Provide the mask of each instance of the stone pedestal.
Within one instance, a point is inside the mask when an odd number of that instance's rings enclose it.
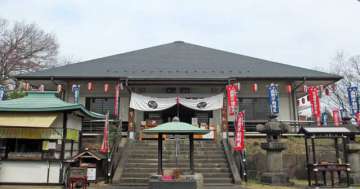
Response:
[[[288,126],[285,124],[276,120],[277,119],[272,119],[264,125],[257,125],[257,131],[267,134],[267,142],[261,144],[262,149],[266,150],[266,156],[267,160],[266,165],[266,171],[263,173],[261,175],[260,181],[265,184],[276,185],[290,185],[289,177],[283,168],[283,159],[282,152],[287,147],[285,143],[280,142],[281,134],[288,131]]]
[[[348,145],[347,143],[348,155],[348,161],[351,167],[350,176],[350,183],[354,185],[360,185],[360,144],[356,143],[355,141],[351,141]]]
[[[267,162],[266,166],[267,166],[266,172],[262,173],[261,176],[260,180],[262,183],[276,185],[289,185],[289,178],[283,168],[283,160],[282,151],[286,149],[286,145],[285,143],[277,142],[267,142],[261,144],[261,148],[265,150],[266,150],[266,158]]]

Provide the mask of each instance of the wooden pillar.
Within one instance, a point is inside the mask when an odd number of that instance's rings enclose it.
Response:
[[[64,181],[63,173],[64,169],[65,150],[66,141],[67,135],[67,118],[68,120],[67,112],[63,112],[63,135],[61,147],[61,151],[60,158],[62,166],[61,165],[60,174],[60,183],[63,183]]]
[[[193,138],[193,134],[190,134],[189,137],[190,153],[189,157],[190,163],[190,170],[191,174],[194,174],[194,160],[193,156],[194,150]]]
[[[312,154],[313,152],[313,160],[312,164],[316,164],[317,162],[316,158],[315,143],[314,138],[315,140],[315,136],[311,136]],[[315,185],[319,185],[318,184],[317,172],[314,172]]]
[[[159,133],[158,136],[158,175],[162,175],[163,174],[162,161],[162,147],[163,143],[162,138],[162,133]]]
[[[308,138],[306,135],[304,138],[305,139],[305,143],[306,157],[306,162],[307,174],[308,182],[308,186],[311,186],[311,167],[309,165],[309,156],[308,141],[307,142]]]
[[[135,133],[135,113],[134,109],[130,108],[129,107],[128,118],[128,132],[129,138],[131,138],[135,139],[135,135],[134,137]]]
[[[72,158],[73,154],[74,142],[74,141],[75,140],[71,140],[71,148],[70,155]]]

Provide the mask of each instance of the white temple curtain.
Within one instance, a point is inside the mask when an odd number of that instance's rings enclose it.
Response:
[[[176,97],[168,98],[159,98],[155,97],[145,96],[135,93],[131,93],[130,106],[131,108],[142,111],[159,111],[167,109],[175,105],[176,103]]]
[[[141,95],[136,93],[132,93],[131,95],[130,106],[131,108],[142,111],[159,111],[167,109],[177,104],[177,97],[165,98],[160,98]],[[221,109],[223,105],[223,95],[222,93],[217,95],[209,97],[201,98],[184,98],[182,97],[178,98],[179,103],[188,108],[201,111],[210,111],[218,109]]]
[[[179,98],[179,103],[188,108],[201,111],[210,111],[214,110],[221,109],[223,105],[223,95],[222,93],[217,95],[209,97],[192,99],[193,98]]]

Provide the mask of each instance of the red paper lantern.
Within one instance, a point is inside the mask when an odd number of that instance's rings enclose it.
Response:
[[[287,91],[290,95],[292,91],[292,86],[293,85],[289,84],[287,86]]]
[[[109,85],[110,84],[106,83],[104,85],[104,91],[106,94],[109,90]]]
[[[24,85],[25,90],[28,91],[30,88],[30,84],[27,82],[25,82]]]
[[[87,87],[88,91],[92,91],[94,88],[93,87],[93,83],[92,82],[88,82],[88,83]]]
[[[254,83],[252,86],[252,90],[255,94],[258,90],[258,86],[257,83]]]

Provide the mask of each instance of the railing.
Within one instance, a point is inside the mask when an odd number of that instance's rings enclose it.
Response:
[[[313,121],[305,121],[287,120],[278,120],[284,123],[289,125],[290,127],[289,133],[291,133],[293,134],[298,132],[301,127],[303,127],[314,126],[315,122]],[[249,121],[245,121],[245,128],[246,132],[257,132],[256,129],[256,125],[260,124],[264,124],[269,120],[247,120]],[[229,122],[229,132],[234,132],[235,130],[233,124],[233,122]],[[331,124],[331,122],[328,123]]]
[[[84,133],[88,133],[102,135],[104,130],[104,122],[105,120],[86,120],[82,122],[82,132]],[[117,125],[121,122],[118,120],[109,120],[109,123],[113,125]]]

